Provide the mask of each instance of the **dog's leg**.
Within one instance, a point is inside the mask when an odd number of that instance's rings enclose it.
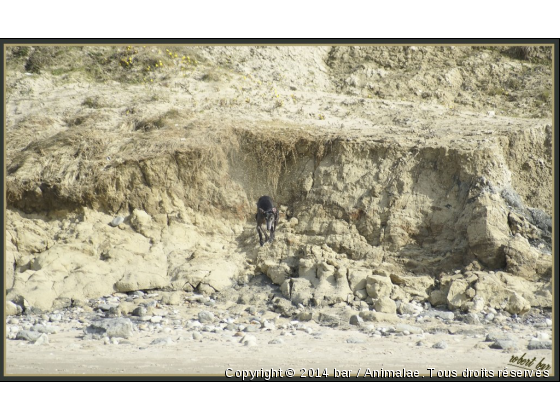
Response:
[[[275,238],[275,233],[279,217],[279,213],[274,208],[274,221],[271,227],[270,243],[271,241],[272,243]]]
[[[259,240],[261,247],[264,244],[261,231],[262,231],[261,225],[259,222],[259,216],[258,214],[256,215],[257,231],[259,235]]]
[[[257,227],[257,231],[259,234],[260,245],[263,246],[265,242],[267,242],[269,241],[269,237],[267,234],[266,229],[263,229],[261,224],[258,224]],[[265,238],[264,241],[262,236],[263,234]]]

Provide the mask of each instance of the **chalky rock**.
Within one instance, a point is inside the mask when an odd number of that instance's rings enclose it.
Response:
[[[319,315],[318,320],[320,324],[327,325],[334,327],[338,326],[341,322],[339,317],[335,315],[332,315],[328,313],[324,312],[320,312]]]
[[[406,314],[415,316],[419,314],[423,311],[423,308],[418,305],[411,303],[402,302],[398,307],[397,310],[399,314]]]
[[[544,332],[537,332],[536,334],[536,338],[534,339],[541,340],[550,340],[550,335],[548,333]]]
[[[515,338],[512,334],[508,334],[500,332],[488,332],[486,336],[485,341],[488,342],[494,342],[498,340],[514,340]]]
[[[269,320],[263,320],[261,323],[262,329],[266,331],[271,331],[276,329],[275,323],[273,321]]]
[[[124,217],[120,216],[116,216],[110,223],[110,224],[112,227],[116,227],[121,224],[124,220]]]
[[[530,350],[552,350],[552,341],[550,340],[544,340],[532,339],[528,344],[527,349]]]
[[[396,314],[397,306],[396,308],[396,303],[391,299],[387,297],[384,297],[379,299],[374,302],[374,307],[377,312],[392,314]]]
[[[49,343],[49,339],[47,334],[44,333],[43,332],[37,340],[35,340],[34,345],[40,345]]]
[[[133,310],[132,315],[142,317],[142,316],[146,316],[147,312],[147,309],[143,306],[139,306]]]
[[[469,313],[464,315],[462,320],[466,323],[469,324],[480,324],[480,321],[478,315],[475,313]]]
[[[516,341],[512,339],[499,339],[495,341],[490,345],[490,348],[495,349],[501,349],[510,351],[517,350],[518,346]]]
[[[163,346],[174,344],[174,342],[170,337],[167,337],[163,338],[158,338],[153,340],[150,344],[151,345],[159,345]]]
[[[360,325],[363,321],[363,319],[358,315],[352,315],[350,318],[349,323],[352,325]]]
[[[259,329],[258,325],[250,324],[246,326],[243,331],[248,332],[257,332]]]
[[[240,341],[244,346],[254,346],[257,344],[257,340],[255,336],[251,335],[247,334],[249,335],[245,335]]]
[[[394,329],[398,332],[407,332],[413,334],[421,334],[424,332],[421,328],[414,326],[406,324],[397,324]]]
[[[200,311],[198,314],[198,318],[199,322],[204,323],[212,323],[214,320],[214,315],[212,312],[208,311]]]
[[[446,342],[445,341],[441,341],[437,343],[435,343],[432,347],[432,348],[439,349],[446,349],[448,346]]]
[[[17,315],[18,313],[17,305],[14,303],[10,301],[7,301],[5,307],[5,312],[6,316],[10,316]]]
[[[32,327],[31,326],[31,331],[35,331],[40,333],[49,334],[56,334],[59,330],[60,332],[60,328],[59,326],[49,325],[45,325],[37,324]]]
[[[36,341],[41,337],[42,333],[34,331],[31,331],[23,330],[18,332],[16,336],[16,340],[24,340],[32,342]]]
[[[108,338],[117,337],[128,338],[132,335],[133,329],[133,325],[130,319],[121,317],[119,318],[112,318],[93,321],[86,329],[86,333],[101,336],[106,334]]]

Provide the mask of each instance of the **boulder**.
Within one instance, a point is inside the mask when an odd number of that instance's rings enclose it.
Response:
[[[371,275],[366,278],[366,289],[368,296],[377,299],[390,296],[393,286],[390,278],[377,275]]]
[[[120,317],[118,318],[110,318],[93,321],[86,329],[86,333],[103,336],[106,335],[110,338],[115,337],[129,338],[133,332],[133,325],[130,319]]]

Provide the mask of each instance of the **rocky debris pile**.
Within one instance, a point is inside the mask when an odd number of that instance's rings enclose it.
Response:
[[[34,312],[8,316],[6,327],[7,338],[32,345],[48,345],[56,336],[72,331],[76,331],[75,340],[99,340],[108,345],[134,345],[140,348],[179,345],[183,342],[222,341],[244,346],[284,345],[293,337],[302,335],[321,340],[327,328],[350,332],[343,342],[350,345],[366,344],[371,339],[414,337],[417,346],[429,346],[435,349],[445,350],[462,336],[479,338],[479,347],[509,351],[522,349],[522,345],[528,350],[551,350],[551,316],[534,309],[523,315],[510,314],[504,310],[482,310],[477,313],[463,313],[458,309],[451,311],[434,308],[428,303],[422,305],[414,303],[397,313],[391,314],[376,311],[373,303],[368,309],[354,303],[341,302],[320,307],[307,307],[300,304],[295,305],[279,293],[263,294],[259,284],[253,286],[258,292],[251,296],[233,293],[227,298],[218,294],[212,296],[180,291],[138,291],[108,295],[101,298],[75,302],[72,306],[49,312]],[[465,317],[478,314],[477,322],[466,322]]]

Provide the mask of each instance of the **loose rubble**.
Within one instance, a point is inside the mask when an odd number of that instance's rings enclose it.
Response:
[[[358,314],[352,309],[354,305],[340,304],[319,308],[294,306],[291,302],[279,305],[278,299],[284,299],[278,286],[270,285],[270,293],[249,300],[252,304],[239,304],[240,298],[232,300],[181,291],[178,305],[166,304],[165,292],[156,291],[117,293],[51,312],[35,313],[7,316],[7,339],[42,348],[55,348],[59,336],[64,338],[66,349],[82,349],[83,343],[96,342],[104,345],[138,349],[145,352],[150,348],[173,348],[194,351],[204,343],[222,342],[224,346],[238,346],[258,349],[265,345],[290,348],[305,336],[317,341],[334,334],[353,332],[337,339],[340,344],[375,348],[377,340],[394,340],[395,352],[401,346],[447,351],[463,340],[474,339],[473,349],[486,352],[520,352],[525,348],[530,352],[551,350],[551,326],[546,322],[550,316],[545,312],[533,311],[521,316],[505,314],[499,311],[486,312],[497,315],[492,319],[482,315],[477,323],[465,322],[465,314],[416,305],[413,310],[394,315],[397,320],[369,322],[367,314],[376,314],[374,306]],[[65,336],[70,332],[74,332],[73,339]]]

